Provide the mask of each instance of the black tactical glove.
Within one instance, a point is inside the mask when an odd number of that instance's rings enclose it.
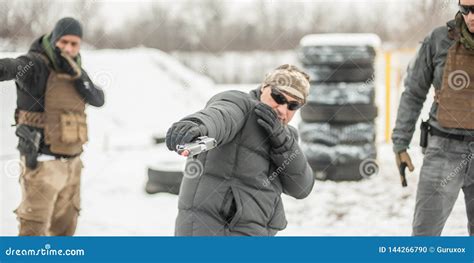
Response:
[[[288,150],[292,146],[293,140],[289,135],[287,131],[284,126],[278,118],[277,113],[269,106],[263,103],[259,103],[255,108],[255,112],[258,117],[257,123],[266,131],[269,136],[270,142],[273,149]]]
[[[207,135],[207,130],[205,126],[196,120],[183,120],[178,122],[177,122],[172,125],[167,132],[166,139],[166,145],[170,151],[176,151],[177,146],[192,142],[198,137]]]
[[[74,80],[74,85],[78,91],[89,90],[92,88],[92,84],[90,80],[86,75],[87,74],[80,74],[82,75],[78,78]]]
[[[81,70],[80,68],[74,60],[74,59],[65,54],[57,47],[55,47],[54,52],[55,52],[55,56],[57,61],[59,70],[75,78],[79,78],[81,75]]]
[[[19,137],[18,150],[20,151],[21,155],[25,156],[26,166],[31,169],[36,169],[37,165],[37,158],[39,150],[41,137],[41,133],[38,131],[25,125],[18,125],[15,133]]]

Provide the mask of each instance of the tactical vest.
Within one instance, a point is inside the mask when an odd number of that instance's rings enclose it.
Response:
[[[76,90],[74,86],[74,78],[67,74],[58,73],[50,67],[49,61],[43,54],[35,54],[43,59],[50,68],[50,72],[45,91],[44,108],[44,112],[33,112],[21,110],[17,110],[15,118],[17,124],[22,124],[43,129],[44,131],[44,144],[49,145],[51,153],[62,155],[79,155],[82,151],[82,146],[88,141],[86,115],[85,112],[85,101]]]
[[[437,120],[442,127],[449,128],[465,129],[474,130],[474,51],[468,50],[459,42],[459,36],[452,37],[457,40],[453,46],[449,49],[445,65],[443,76],[442,86],[436,96],[438,105],[437,116]]]

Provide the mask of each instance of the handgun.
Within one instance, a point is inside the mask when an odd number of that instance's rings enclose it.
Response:
[[[214,138],[210,138],[206,136],[202,136],[197,138],[194,142],[182,145],[177,145],[176,149],[177,153],[183,156],[188,157],[193,157],[199,154],[210,150],[216,147],[217,146],[217,142]]]
[[[399,171],[401,179],[402,187],[407,187],[406,173],[407,163],[404,162],[400,164]]]

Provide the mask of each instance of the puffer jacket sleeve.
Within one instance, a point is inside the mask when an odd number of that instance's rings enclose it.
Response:
[[[208,136],[216,139],[218,145],[222,145],[232,141],[243,126],[251,109],[255,105],[250,98],[248,94],[238,91],[227,91],[218,94],[211,98],[204,109],[186,117],[183,120],[197,121],[201,123],[206,127]]]
[[[298,142],[298,133],[294,127],[288,126],[288,131],[291,136],[290,146],[286,147],[284,151],[280,151],[279,149],[273,150],[272,149],[271,156],[273,163],[277,166],[276,171],[283,187],[283,192],[297,199],[302,199],[307,197],[311,192],[315,183],[313,172],[304,154],[300,148]]]
[[[25,82],[31,79],[34,75],[39,63],[32,57],[24,55],[17,58],[8,58],[0,59],[0,81],[14,80],[19,81],[23,81]]]

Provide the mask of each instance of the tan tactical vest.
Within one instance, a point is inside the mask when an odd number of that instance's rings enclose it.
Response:
[[[449,49],[444,70],[442,86],[436,97],[438,104],[437,119],[441,126],[447,128],[470,129],[474,129],[474,52],[467,49],[458,41]]]
[[[45,106],[44,112],[33,112],[18,110],[16,118],[18,124],[23,124],[44,129],[44,144],[49,145],[51,153],[62,155],[79,155],[82,151],[82,146],[88,141],[87,128],[85,109],[85,101],[76,90],[74,86],[74,78],[66,74],[62,74],[50,69],[50,73],[46,86],[44,106]],[[47,62],[47,58],[41,55]]]

